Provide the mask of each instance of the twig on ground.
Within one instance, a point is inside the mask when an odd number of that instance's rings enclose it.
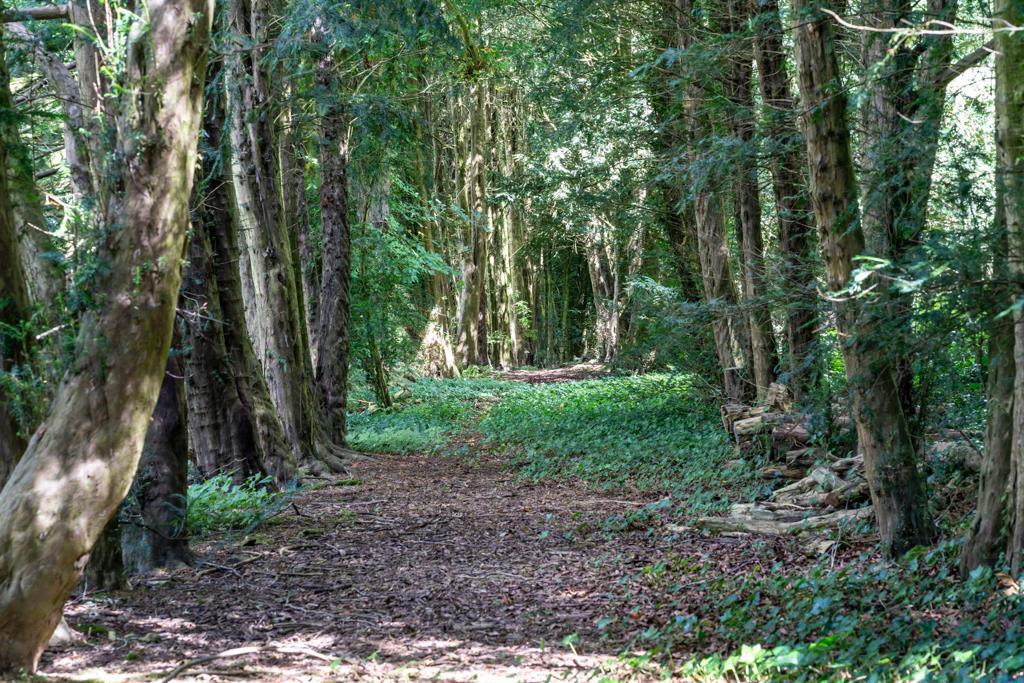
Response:
[[[228,658],[268,652],[273,652],[283,654],[299,654],[332,663],[336,659],[307,648],[269,645],[267,646],[251,646],[229,649],[216,654],[197,658],[184,662],[161,678],[159,683],[167,683],[175,678],[185,671],[198,665],[224,658]]]

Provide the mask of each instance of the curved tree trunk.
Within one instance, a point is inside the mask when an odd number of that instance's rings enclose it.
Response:
[[[61,607],[85,569],[91,548],[131,485],[160,386],[170,340],[186,231],[212,7],[200,0],[149,0],[145,32],[135,26],[136,48],[127,54],[121,95],[115,100],[121,109],[116,141],[120,155],[132,163],[111,170],[111,201],[104,220],[112,227],[102,253],[110,268],[102,283],[105,304],[83,316],[75,362],[63,380],[50,411],[0,495],[0,670],[35,670],[41,652],[61,618]],[[139,140],[160,140],[160,144],[137,146]]]

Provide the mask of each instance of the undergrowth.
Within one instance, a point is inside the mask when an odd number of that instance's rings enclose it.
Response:
[[[650,374],[641,376],[621,377],[539,385],[505,396],[480,423],[479,428],[491,444],[498,446],[526,478],[538,479],[575,477],[604,488],[631,487],[669,491],[690,491],[733,486],[747,481],[745,472],[723,466],[734,455],[720,424],[716,408],[691,389],[689,378],[676,374]]]
[[[236,484],[228,474],[219,474],[199,483],[191,484],[188,489],[186,524],[189,536],[202,536],[215,531],[251,531],[281,510],[291,499],[291,492],[271,489],[273,480],[268,476],[261,478],[257,475],[253,475],[240,484]]]
[[[675,671],[686,680],[801,681],[840,680],[896,681],[946,680],[1007,680],[1024,670],[1024,596],[1001,593],[990,569],[979,569],[965,582],[955,576],[960,542],[949,541],[934,548],[914,550],[898,564],[874,561],[867,556],[835,569],[825,559],[803,572],[779,565],[748,573],[726,577],[713,565],[687,566],[666,579],[679,585],[698,585],[704,599],[692,599],[664,627],[647,629],[636,643],[662,661],[679,653],[718,651],[689,659]],[[672,603],[661,606],[666,613],[673,612]]]
[[[409,384],[396,393],[396,406],[391,410],[367,410],[350,414],[348,421],[348,442],[352,448],[366,452],[404,453],[437,451],[444,447],[450,438],[470,428],[479,415],[502,396],[524,389],[521,383],[482,378],[450,380],[423,378]]]
[[[482,445],[500,453],[511,467],[530,480],[578,478],[602,489],[629,488],[663,491],[686,497],[686,511],[696,514],[723,508],[731,496],[750,496],[751,468],[725,465],[733,457],[731,446],[722,431],[715,406],[693,389],[688,377],[678,374],[652,374],[534,385],[488,378],[465,378],[457,380],[420,379],[403,387],[393,410],[366,410],[349,416],[350,444],[359,451],[400,453],[427,452],[460,455],[468,450],[458,437],[477,434]]]

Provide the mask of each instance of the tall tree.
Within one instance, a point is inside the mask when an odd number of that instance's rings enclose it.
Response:
[[[233,37],[226,61],[225,82],[228,127],[230,137],[233,207],[242,244],[240,267],[249,330],[285,434],[300,463],[316,470],[344,471],[342,453],[327,436],[323,412],[317,399],[310,353],[306,345],[299,284],[296,280],[291,241],[282,206],[279,117],[281,105],[276,83],[282,83],[281,74],[270,67],[265,57],[279,24],[268,0],[249,3],[237,0],[228,4],[226,27]]]
[[[739,245],[742,276],[742,289],[748,314],[751,344],[752,373],[758,399],[763,397],[776,377],[778,357],[772,320],[767,295],[764,249],[761,222],[762,217],[755,137],[755,123],[752,90],[752,71],[753,54],[746,33],[749,11],[747,0],[730,0],[725,9],[728,15],[726,23],[727,31],[736,47],[731,58],[731,71],[726,80],[726,93],[731,105],[729,120],[731,132],[737,143],[738,157],[734,180],[737,223],[736,232]]]
[[[898,555],[914,545],[931,542],[935,531],[927,506],[925,482],[918,469],[917,453],[900,397],[896,362],[883,343],[879,317],[870,300],[851,289],[854,258],[865,253],[864,234],[860,226],[857,193],[847,119],[847,100],[841,82],[830,18],[823,14],[815,0],[793,0],[799,23],[796,33],[796,61],[803,113],[801,118],[807,151],[811,197],[820,234],[829,291],[837,293],[836,326],[841,337],[846,376],[850,386],[859,444],[883,545],[889,554]]]
[[[239,481],[253,474],[271,474],[280,484],[296,476],[297,458],[285,435],[248,332],[238,263],[239,243],[229,195],[229,180],[224,171],[225,142],[223,100],[219,96],[208,99],[203,122],[207,146],[202,153],[201,181],[196,188],[193,204],[193,233],[189,247],[189,264],[182,290],[195,309],[190,312],[189,341],[191,349],[185,362],[186,394],[189,414],[188,431],[196,461],[204,476],[230,472]]]
[[[317,83],[322,100],[326,102],[326,109],[320,117],[320,163],[322,176],[320,202],[323,237],[322,277],[319,293],[320,304],[317,336],[319,348],[316,369],[316,375],[329,431],[336,444],[344,445],[346,441],[346,423],[349,358],[349,324],[352,248],[349,201],[348,163],[351,122],[345,104],[340,101],[345,95],[341,81],[337,76],[338,65],[329,55],[334,46],[326,46],[327,54],[322,57],[317,67]]]
[[[816,297],[813,262],[813,220],[808,196],[802,175],[806,164],[797,127],[795,104],[790,89],[786,55],[782,40],[783,32],[777,0],[753,0],[755,28],[754,54],[758,70],[769,171],[771,175],[778,229],[778,248],[782,259],[781,289],[786,299],[785,331],[787,344],[789,383],[798,397],[805,393],[813,376],[817,318],[814,302]]]
[[[161,383],[177,298],[199,124],[212,6],[200,0],[149,0],[144,16],[131,25],[117,90],[110,104],[118,109],[113,151],[122,162],[110,167],[109,199],[103,218],[108,231],[101,254],[108,267],[102,279],[103,303],[83,316],[75,361],[59,388],[50,411],[0,495],[0,670],[35,670],[41,652],[61,617],[61,607],[82,573],[92,546],[130,487]]]
[[[25,359],[24,347],[16,333],[28,319],[30,314],[29,290],[21,259],[14,211],[9,190],[7,174],[2,171],[7,167],[7,140],[0,137],[0,330],[5,329],[16,334],[0,334],[0,372],[7,372]],[[19,460],[26,445],[19,433],[19,428],[6,397],[0,394],[0,488],[5,482]],[[3,34],[0,26],[0,90],[7,91],[8,76],[3,47]],[[0,118],[7,119],[13,115],[6,97],[0,100]]]

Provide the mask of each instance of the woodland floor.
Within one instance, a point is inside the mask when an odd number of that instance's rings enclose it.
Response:
[[[567,541],[562,533],[641,502],[609,499],[564,486],[520,484],[491,460],[473,463],[413,456],[381,456],[378,461],[356,464],[353,474],[365,483],[355,486],[330,486],[298,496],[294,507],[241,543],[199,547],[200,565],[136,581],[134,589],[111,597],[78,599],[69,607],[69,622],[99,635],[46,655],[41,669],[47,676],[97,678],[119,674],[127,678],[172,670],[181,661],[243,646],[266,645],[305,649],[328,656],[265,654],[213,661],[187,672],[183,679],[216,680],[214,672],[260,680],[304,680],[422,678],[461,680],[570,678],[598,667],[621,643],[599,643],[595,623],[610,611],[609,592],[621,576],[650,563],[657,545],[620,536],[605,542]],[[561,642],[576,633],[583,645],[577,656]]]
[[[198,663],[174,680],[470,680],[590,680],[646,676],[642,671],[626,671],[619,655],[646,626],[672,617],[659,611],[658,591],[627,589],[644,567],[678,552],[718,564],[725,575],[743,571],[759,561],[803,562],[792,548],[774,542],[754,553],[734,539],[660,533],[647,530],[601,531],[603,520],[635,510],[656,500],[655,494],[601,494],[573,484],[523,482],[486,451],[471,459],[414,455],[383,455],[353,464],[352,480],[302,490],[287,509],[246,538],[221,539],[197,545],[198,565],[134,580],[130,592],[75,597],[66,612],[69,623],[88,634],[84,640],[45,652],[40,673],[52,680],[158,680],[184,662],[240,647],[264,647],[263,651]],[[556,377],[516,377],[536,381],[576,379],[572,372]]]

